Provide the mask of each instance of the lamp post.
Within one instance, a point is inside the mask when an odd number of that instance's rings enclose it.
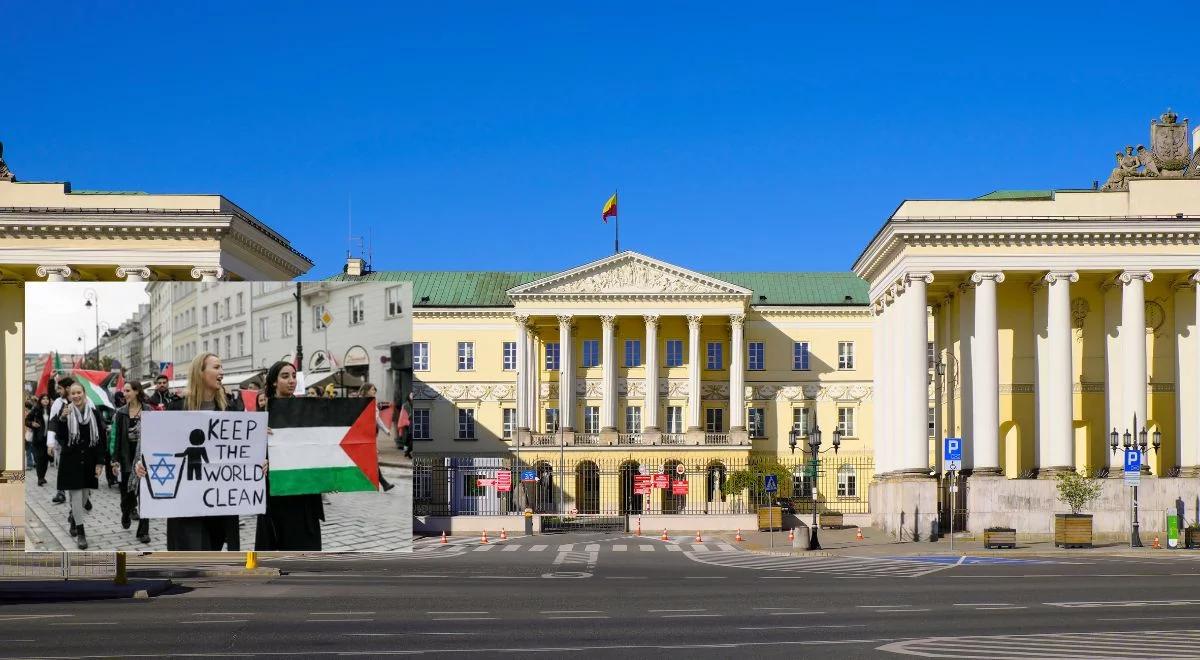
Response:
[[[819,471],[820,455],[831,450],[836,454],[840,446],[841,440],[841,429],[836,427],[833,433],[832,448],[824,450],[820,449],[822,442],[822,433],[815,419],[814,413],[814,424],[808,434],[807,443],[807,452],[812,455],[807,468],[812,479],[811,490],[812,504],[812,525],[810,535],[809,550],[821,550],[818,534],[818,494],[817,479]],[[789,435],[789,445],[793,455],[798,443],[799,429],[793,428]]]
[[[1157,453],[1161,446],[1161,432],[1156,429],[1152,437],[1152,444],[1148,444],[1147,439],[1148,433],[1144,425],[1137,432],[1137,418],[1135,412],[1132,426],[1126,429],[1124,434],[1119,435],[1115,427],[1110,434],[1110,449],[1115,454],[1121,447],[1124,451],[1135,450],[1139,452],[1143,468],[1147,467],[1145,460],[1148,456],[1148,447],[1153,449]],[[1131,532],[1130,547],[1143,547],[1140,537],[1139,522],[1138,486],[1134,485],[1133,490]]]
[[[99,362],[99,336],[100,332],[99,328],[98,309],[98,294],[96,290],[92,288],[87,288],[84,293],[85,301],[85,308],[93,309],[94,313],[95,343],[96,356],[97,366]]]

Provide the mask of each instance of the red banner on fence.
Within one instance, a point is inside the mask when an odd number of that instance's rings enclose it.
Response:
[[[652,489],[652,480],[650,475],[644,475],[639,474],[634,475],[633,486],[634,495],[649,495]]]
[[[677,480],[672,482],[672,495],[688,495],[688,490],[689,482],[685,480]]]
[[[498,492],[510,492],[512,489],[512,474],[509,470],[505,469],[498,472],[495,480],[495,484]]]
[[[653,477],[652,485],[654,489],[666,489],[670,488],[670,476],[666,474],[656,474],[651,476]]]

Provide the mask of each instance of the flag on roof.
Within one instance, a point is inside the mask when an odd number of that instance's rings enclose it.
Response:
[[[372,399],[362,398],[326,399],[306,397],[298,398],[273,399],[270,404],[268,425],[272,432],[268,440],[269,480],[269,495],[294,495],[330,492],[375,491],[378,487],[378,467],[375,412]]]
[[[618,194],[615,192],[607,201],[604,205],[602,212],[602,220],[606,223],[608,217],[617,217],[618,213]]]

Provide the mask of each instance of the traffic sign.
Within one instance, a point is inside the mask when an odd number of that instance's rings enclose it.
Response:
[[[672,495],[687,495],[689,482],[685,480],[675,480],[672,484]]]
[[[643,475],[639,474],[634,476],[633,483],[633,490],[635,495],[649,495],[652,488],[652,479],[650,475]]]
[[[479,488],[494,487],[496,484],[496,479],[492,478],[477,478],[477,487]]]
[[[945,460],[944,463],[944,471],[957,471],[961,470],[961,460]]]
[[[1135,472],[1124,472],[1124,481],[1126,486],[1139,486],[1141,473],[1139,471]]]
[[[686,472],[686,467],[681,463],[676,466],[675,470],[678,475],[684,475]]]
[[[512,474],[510,470],[505,469],[498,472],[495,480],[496,486],[498,492],[511,492],[512,488]]]
[[[1124,470],[1126,473],[1133,472],[1140,472],[1141,468],[1141,451],[1134,449],[1128,449],[1125,451]]]
[[[948,437],[944,439],[944,459],[947,461],[962,461],[962,438]]]
[[[776,475],[772,474],[767,474],[765,477],[764,490],[767,492],[778,492],[778,479]]]
[[[657,474],[652,476],[652,487],[656,489],[668,489],[670,486],[670,476],[666,474]]]
[[[537,475],[535,470],[531,469],[522,470],[520,474],[520,480],[523,482],[537,482]]]

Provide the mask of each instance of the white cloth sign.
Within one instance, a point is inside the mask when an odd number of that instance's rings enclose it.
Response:
[[[265,512],[265,471],[268,415],[264,412],[172,412],[144,411],[142,418],[141,460],[147,472],[139,490],[139,514],[149,519],[198,516],[259,514]]]

